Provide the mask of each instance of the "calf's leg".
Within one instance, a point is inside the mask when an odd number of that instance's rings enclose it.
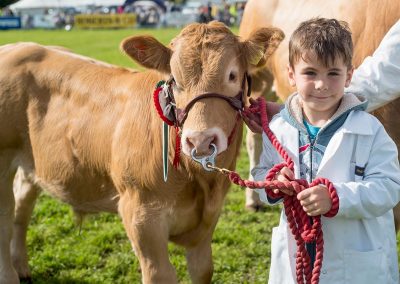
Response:
[[[18,275],[13,266],[11,261],[10,244],[12,236],[15,203],[12,186],[14,174],[10,167],[14,155],[12,151],[4,150],[0,150],[0,284],[15,284],[19,283]]]
[[[188,269],[191,277],[192,283],[197,284],[202,284],[211,283],[213,272],[212,252],[211,245],[212,231],[205,239],[196,246],[191,248],[187,248],[187,257],[186,255],[188,265]]]
[[[119,207],[119,211],[122,218],[125,229],[135,252],[139,260],[142,273],[142,280],[143,284],[156,283],[161,283],[170,284],[177,283],[177,279],[175,270],[169,260],[168,253],[168,229],[166,220],[163,219],[162,213],[162,209],[152,207],[153,205],[140,206],[136,201],[138,199],[131,193],[126,192],[120,195]],[[133,189],[137,191],[141,189]]]
[[[20,279],[29,279],[31,276],[28,263],[28,257],[26,243],[26,236],[28,227],[34,207],[37,198],[41,190],[28,179],[28,174],[21,166],[17,171],[14,182],[15,209],[15,217],[13,231],[13,237],[11,243],[11,252],[13,264],[18,273]]]
[[[249,158],[250,170],[258,164],[259,162],[262,150],[262,139],[260,134],[254,134],[251,130],[247,129],[246,140],[246,145]],[[257,193],[252,189],[246,187],[246,200],[245,204],[246,208],[252,211],[258,211],[263,208],[263,205],[259,198]],[[250,173],[248,178],[253,181],[253,179]]]

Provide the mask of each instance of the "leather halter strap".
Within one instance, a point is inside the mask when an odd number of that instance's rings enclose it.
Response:
[[[241,90],[238,95],[234,97],[230,97],[215,93],[205,93],[196,97],[188,103],[184,109],[176,109],[176,116],[177,122],[179,126],[182,126],[188,115],[188,113],[195,103],[200,100],[207,98],[217,98],[222,99],[228,102],[235,110],[239,110],[243,109],[243,104],[242,99],[243,93]]]
[[[251,90],[251,78],[246,72],[245,74],[242,83],[241,89],[235,97],[231,97],[223,95],[216,93],[205,93],[195,97],[186,105],[184,109],[175,108],[176,123],[178,127],[182,127],[187,117],[190,110],[194,105],[194,104],[200,100],[210,98],[216,98],[224,100],[229,103],[232,108],[238,111],[243,109],[244,105],[243,98],[245,83],[247,80],[248,84],[247,96],[250,96]]]

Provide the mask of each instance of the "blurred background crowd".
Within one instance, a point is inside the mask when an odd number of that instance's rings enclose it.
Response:
[[[217,20],[223,22],[229,26],[239,26],[247,0],[178,0],[174,1],[166,0],[71,0],[67,1],[57,0],[23,0],[17,1],[9,0],[9,5],[1,7],[0,18],[0,29],[15,28],[22,28],[27,29],[38,28],[65,29],[69,30],[77,26],[75,20],[79,18],[87,23],[102,23],[106,26],[100,26],[103,28],[107,28],[107,23],[114,22],[113,28],[118,27],[118,23],[123,21],[120,16],[125,15],[129,15],[134,16],[134,27],[181,27],[192,22],[199,22],[204,23],[213,20]],[[93,15],[102,15],[102,21],[94,19]],[[106,20],[109,14],[110,20]],[[132,20],[128,22],[132,25]]]

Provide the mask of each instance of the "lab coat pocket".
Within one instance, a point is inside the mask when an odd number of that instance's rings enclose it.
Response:
[[[363,252],[357,251],[347,251],[344,253],[345,275],[345,283],[357,284],[374,283],[387,283],[387,270],[384,269],[385,265],[384,266],[385,259],[384,254],[382,249],[378,249],[376,250]]]
[[[359,167],[355,162],[350,162],[350,180],[352,181],[359,182],[363,180],[364,176],[363,174],[364,168]]]
[[[269,284],[293,283],[292,272],[290,268],[291,264],[293,260],[289,258],[288,247],[288,242],[285,230],[280,227],[275,227],[272,229],[271,252],[271,263],[269,275]]]

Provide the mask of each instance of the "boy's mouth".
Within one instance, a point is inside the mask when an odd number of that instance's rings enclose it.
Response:
[[[329,98],[331,96],[312,96],[312,98],[319,100],[325,100]]]

